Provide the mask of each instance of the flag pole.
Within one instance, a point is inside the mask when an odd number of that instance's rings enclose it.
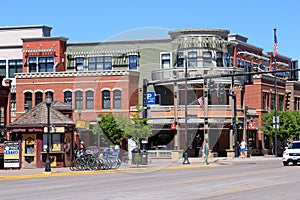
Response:
[[[275,126],[274,129],[275,133],[274,146],[274,153],[277,158],[278,155],[277,150],[278,152],[277,145],[277,128],[278,123],[277,118],[277,80],[276,67],[276,59],[278,47],[277,41],[276,30],[277,30],[275,26],[274,28],[274,48],[273,52],[274,64],[273,71],[275,71],[274,76],[274,91],[275,95],[274,104],[274,113],[275,117],[274,122]]]

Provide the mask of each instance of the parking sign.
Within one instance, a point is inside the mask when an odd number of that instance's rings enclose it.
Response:
[[[155,104],[155,92],[147,92],[147,104]]]

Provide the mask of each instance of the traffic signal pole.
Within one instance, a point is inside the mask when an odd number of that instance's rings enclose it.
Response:
[[[230,93],[229,96],[231,96],[233,99],[233,104],[234,102],[233,109],[233,127],[234,141],[235,145],[234,146],[235,153],[235,157],[239,157],[238,144],[237,129],[236,117],[237,117],[236,101],[236,95],[233,91],[231,95]]]

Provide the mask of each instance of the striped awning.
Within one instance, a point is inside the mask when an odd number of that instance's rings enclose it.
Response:
[[[84,51],[68,51],[64,54],[69,55],[100,55],[111,54],[109,55],[116,54],[123,54],[138,53],[139,51],[139,49],[117,49],[113,50],[100,50]]]
[[[46,48],[44,49],[23,49],[22,52],[26,53],[30,53],[45,52],[55,52],[55,49],[50,48]]]

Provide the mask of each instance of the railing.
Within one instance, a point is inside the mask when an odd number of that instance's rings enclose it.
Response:
[[[172,150],[148,150],[148,156],[151,158],[166,158],[171,159],[172,157]]]

